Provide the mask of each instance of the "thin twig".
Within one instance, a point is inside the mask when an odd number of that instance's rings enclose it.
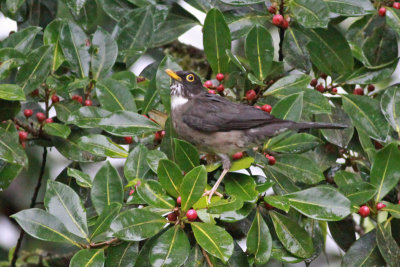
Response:
[[[202,253],[204,257],[205,257],[207,262],[210,267],[213,267],[213,264],[212,264],[208,255],[204,249],[202,247]]]
[[[90,248],[101,247],[99,246],[109,245],[118,241],[120,240],[118,238],[114,238],[112,239],[107,241],[96,243],[90,243]]]
[[[41,185],[45,170],[46,163],[47,159],[47,150],[45,147],[43,153],[42,158],[42,162],[40,171],[36,187],[33,195],[31,201],[30,208],[32,208],[35,206],[38,195]],[[23,236],[24,238],[24,232],[22,228],[18,239],[17,244],[15,248],[11,262],[11,267],[15,267],[16,266],[16,262],[18,258],[18,254],[22,244]]]
[[[283,61],[284,57],[283,52],[283,45],[285,30],[284,28],[280,27],[279,30],[280,41],[279,42],[279,61]],[[284,17],[284,0],[281,0],[279,11],[282,16]]]

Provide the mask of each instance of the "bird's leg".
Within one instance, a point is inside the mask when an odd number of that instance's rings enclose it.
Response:
[[[205,195],[208,195],[208,202],[209,204],[213,195],[219,193],[215,191],[217,191],[218,187],[222,181],[224,177],[228,172],[231,166],[231,162],[229,157],[227,155],[223,154],[219,154],[219,155],[222,160],[222,164],[223,170],[220,176],[217,181],[214,185],[211,190],[206,192]]]

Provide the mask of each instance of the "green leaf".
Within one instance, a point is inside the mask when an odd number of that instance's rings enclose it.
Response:
[[[351,184],[353,184],[358,183],[362,181],[361,177],[360,177],[356,174],[352,172],[350,172],[339,170],[341,171],[336,172],[334,178],[335,183],[337,184],[339,188],[344,188]]]
[[[145,182],[143,182],[137,187],[137,191],[140,197],[149,205],[161,208],[173,209],[175,206],[175,200],[168,196],[165,191],[162,187],[157,181],[149,180]]]
[[[190,244],[188,239],[185,233],[179,225],[175,225],[177,226],[172,227],[164,233],[157,239],[156,244],[152,248],[149,255],[151,266],[181,266],[185,262],[189,255],[190,249]]]
[[[279,194],[284,194],[299,191],[300,189],[299,187],[295,185],[295,180],[292,178],[285,175],[277,170],[276,170],[272,168],[266,168],[264,169],[266,177],[270,179],[275,182],[274,187],[273,185],[274,192],[276,192]]]
[[[342,266],[354,267],[359,266],[386,266],[385,262],[382,257],[377,246],[376,239],[376,232],[377,231],[373,230],[362,236],[355,242],[353,244],[344,256],[342,262]]]
[[[177,139],[174,139],[175,151],[175,158],[177,163],[182,170],[186,172],[190,171],[190,170],[199,165],[199,155],[197,149],[191,144],[185,141]]]
[[[135,179],[142,179],[144,178],[146,174],[150,169],[146,161],[148,150],[144,145],[140,143],[130,152],[124,166],[124,174],[127,180],[131,181]]]
[[[357,182],[338,189],[350,200],[353,205],[362,205],[362,204],[367,202],[374,197],[375,193],[376,195],[377,188],[371,184],[363,181],[359,181]]]
[[[79,267],[83,266],[88,267],[100,267],[104,266],[105,259],[104,250],[102,249],[88,249],[84,250],[81,250],[76,253],[71,259],[69,266],[72,267]]]
[[[97,134],[91,134],[93,135],[83,136],[78,140],[78,144],[82,149],[87,151],[95,155],[108,157],[115,158],[124,158],[128,157],[128,152],[124,148],[117,144],[111,141],[111,139],[103,135]]]
[[[258,208],[251,226],[247,235],[246,245],[248,253],[254,254],[255,258],[255,264],[265,264],[269,259],[271,254],[272,246],[272,240],[270,232],[268,227],[261,215]]]
[[[285,249],[279,241],[280,240],[273,240],[273,246],[272,250],[271,255],[272,258],[277,260],[281,262],[290,263],[297,263],[303,261],[303,259],[295,256]]]
[[[25,57],[22,53],[15,49],[11,48],[4,48],[0,49],[0,62],[3,62],[0,66],[0,78],[1,80],[5,79],[10,75],[12,70],[20,66],[25,63]]]
[[[67,175],[76,179],[77,183],[82,187],[88,187],[86,188],[92,187],[92,181],[89,175],[80,171],[76,169],[68,168],[67,171]]]
[[[57,136],[66,139],[70,135],[71,131],[71,130],[67,125],[59,123],[46,123],[43,128],[46,133],[53,136]]]
[[[288,97],[283,98],[275,104],[271,112],[271,114],[278,118],[282,119],[295,121],[299,121],[300,118],[302,113],[303,105],[303,93],[298,93],[300,94],[295,94],[287,96]]]
[[[268,90],[264,92],[264,96],[275,95],[279,94],[281,91],[291,89],[298,89],[307,88],[311,80],[311,77],[307,75],[303,75],[295,74],[294,75],[290,75],[282,78],[280,79],[268,88]]]
[[[283,41],[282,51],[284,56],[285,61],[291,66],[300,70],[308,73],[311,69],[311,61],[309,53],[306,48],[306,46],[309,41],[306,35],[305,35],[300,31],[292,27],[286,29]]]
[[[257,201],[258,193],[256,190],[256,183],[252,177],[244,174],[232,173],[228,173],[224,180],[225,189],[228,194],[242,200],[246,202],[253,202]]]
[[[24,54],[26,54],[30,51],[35,38],[37,34],[41,31],[41,27],[37,27],[31,26],[17,32],[13,34],[7,38],[2,42],[2,48],[10,47],[15,49],[19,51]]]
[[[149,81],[147,89],[145,94],[143,103],[142,108],[142,114],[147,114],[160,100],[160,96],[159,92],[157,88],[156,80],[154,77],[153,79]]]
[[[243,207],[243,202],[241,198],[232,197],[231,199],[222,199],[211,203],[208,207],[207,212],[211,214],[220,214],[225,212],[237,210]]]
[[[347,95],[342,97],[343,101],[343,106],[344,110],[350,117],[352,121],[354,126],[363,130],[371,137],[379,141],[385,141],[389,130],[389,126],[385,118],[380,111],[379,101],[369,98],[369,97],[353,95]]]
[[[47,77],[51,69],[53,50],[54,48],[51,46],[42,46],[37,49],[32,51],[27,57],[26,63],[20,67],[16,79],[17,84],[21,86],[25,93],[26,94],[30,93],[38,87]]]
[[[400,86],[393,86],[386,89],[381,98],[381,102],[380,103],[382,112],[384,115],[386,119],[395,130],[400,134]]]
[[[197,267],[202,266],[204,259],[204,257],[198,245],[194,245],[190,252],[189,256],[187,260],[183,266],[186,267]]]
[[[394,266],[393,264],[400,261],[400,249],[395,239],[393,238],[391,230],[391,225],[389,222],[385,222],[380,224],[378,222],[376,229],[376,239],[380,253],[388,264]]]
[[[194,204],[200,199],[203,194],[206,187],[207,181],[207,173],[204,166],[202,165],[197,167],[196,167],[186,174],[183,179],[179,190],[182,202],[181,203],[181,208],[184,213],[191,208],[193,204]]]
[[[114,233],[115,236],[123,240],[130,241],[140,241],[148,238],[153,236],[159,232],[163,228],[167,222],[165,218],[152,212],[142,209],[131,209],[123,212],[116,217],[113,221],[111,225],[111,229]]]
[[[15,177],[17,177],[20,172],[21,172],[22,168],[21,166],[15,164],[11,164],[6,162],[2,160],[0,160],[0,190],[4,190],[8,187]]]
[[[285,196],[276,195],[272,195],[270,196],[266,196],[264,197],[264,201],[274,207],[282,210],[286,212],[286,213],[288,212],[290,208],[290,204],[289,199]]]
[[[369,69],[365,67],[360,68],[344,79],[338,78],[337,81],[346,81],[347,84],[373,84],[389,78],[393,73],[398,64],[398,60],[395,60],[393,63],[385,67],[378,69]]]
[[[245,219],[254,209],[256,205],[253,203],[244,203],[243,207],[242,208],[238,210],[225,212],[220,215],[220,220],[222,221],[231,223],[239,221]]]
[[[387,145],[377,153],[371,169],[370,178],[371,184],[377,187],[376,202],[380,200],[390,192],[392,188],[396,186],[400,179],[400,166],[398,163],[400,159],[400,152],[397,147],[396,143],[392,143]]]
[[[231,169],[230,167],[229,171],[232,172],[240,170],[249,168],[254,162],[254,158],[250,157],[245,157],[238,160],[234,160],[236,161],[232,162]]]
[[[324,114],[331,113],[331,107],[328,100],[324,95],[317,91],[312,89],[303,89],[304,94],[303,97],[303,105],[304,103],[303,112],[306,114]]]
[[[79,197],[72,188],[64,184],[55,181],[49,180],[47,184],[46,192],[44,200],[44,204],[48,212],[56,217],[61,220],[66,227],[68,231],[74,234],[83,238],[88,238],[88,230],[86,220],[86,211]]]
[[[368,14],[374,13],[375,9],[371,2],[362,0],[324,0],[328,7],[330,12],[331,12],[345,16],[362,16]]]
[[[123,267],[133,267],[138,257],[139,250],[138,246],[138,242],[124,242],[121,244],[116,246],[112,246],[107,249],[107,251],[106,266]]]
[[[386,22],[399,36],[400,34],[400,11],[397,9],[389,7],[387,7],[386,16]]]
[[[210,224],[202,223],[191,223],[192,229],[196,239],[197,243],[205,250],[212,255],[220,259],[224,262],[227,262],[233,253],[234,246],[232,237],[222,228],[218,226]]]
[[[319,187],[315,187],[285,195],[289,200],[291,206],[306,216],[317,220],[336,221],[343,219],[351,213],[350,206],[351,208],[351,202],[344,196],[335,189],[331,187],[325,186],[321,186]]]
[[[179,196],[179,190],[183,179],[183,175],[181,170],[177,164],[167,159],[163,159],[159,161],[157,172],[157,175],[162,186],[170,195],[176,198]]]
[[[222,13],[217,9],[213,8],[208,12],[204,22],[203,31],[203,41],[204,51],[207,57],[207,59],[214,73],[223,73],[227,72],[229,59],[225,52],[226,50],[231,48],[231,40],[230,31]]]
[[[84,31],[77,25],[71,21],[69,21],[68,24],[64,25],[61,31],[60,38],[60,43],[65,57],[68,62],[73,70],[78,73],[81,78],[88,76],[89,72],[89,66],[90,60],[89,47],[85,44],[88,38]]]
[[[371,139],[367,133],[361,129],[357,127],[357,131],[360,143],[362,147],[362,148],[367,155],[371,163],[372,162],[373,162],[377,152],[373,144],[372,143]]]
[[[100,103],[103,108],[112,112],[121,110],[132,111],[136,111],[135,101],[131,93],[128,89],[122,82],[109,78],[97,82],[96,87],[96,94],[98,98]]]
[[[327,28],[329,21],[329,10],[327,6],[324,1],[316,0],[293,0],[289,2],[289,6],[297,22],[298,22],[303,26],[307,28]]]
[[[265,79],[272,64],[274,53],[274,49],[273,40],[268,30],[262,26],[256,25],[251,29],[246,38],[245,49],[246,56],[249,62],[251,69],[254,73],[257,78],[262,81]]]
[[[229,5],[240,6],[244,6],[248,5],[255,4],[263,2],[264,1],[258,0],[221,0],[221,2],[222,2]]]
[[[3,99],[13,101],[18,101],[25,100],[25,96],[24,92],[20,86],[13,84],[0,84],[0,99]]]
[[[158,150],[152,150],[148,152],[146,157],[146,161],[150,168],[154,173],[157,173],[158,166],[161,159],[167,159],[167,157],[162,151]]]
[[[65,59],[61,46],[60,41],[60,37],[61,31],[64,26],[67,23],[63,20],[59,19],[55,19],[50,23],[47,26],[44,32],[43,39],[44,44],[47,45],[52,45],[54,46],[51,71],[53,73],[59,68],[64,61]]]
[[[54,107],[56,111],[57,117],[60,121],[65,122],[67,121],[70,114],[75,111],[82,107],[80,103],[74,100],[64,100],[54,104]]]
[[[302,155],[298,155],[294,154],[292,155],[286,154],[288,155],[278,155],[276,158],[276,164],[270,168],[276,170],[289,177],[294,181],[301,182],[309,184],[314,184],[326,179],[317,164],[313,160]]]
[[[15,134],[10,132],[4,132],[0,130],[0,159],[13,164],[17,164],[21,166],[26,167],[28,164],[28,159],[26,154],[24,150],[18,141]]]
[[[61,221],[55,216],[48,213],[43,210],[36,208],[31,209],[23,210],[17,213],[10,216],[15,219],[24,231],[30,235],[40,240],[56,242],[70,243],[80,248],[80,245],[75,241],[81,239],[70,233]]]
[[[389,202],[385,202],[383,203],[387,206],[383,208],[382,211],[385,211],[390,212],[391,216],[393,216],[395,218],[400,219],[400,205],[391,203]]]
[[[246,69],[237,57],[238,56],[236,56],[231,52],[232,51],[228,49],[227,48],[226,53],[229,58],[230,62],[234,63],[243,73],[246,73],[247,72]]]
[[[312,149],[319,145],[322,142],[318,138],[312,135],[305,133],[298,133],[300,134],[296,134],[289,136],[289,137],[277,142],[278,143],[269,143],[267,149],[273,151],[284,153],[302,153]]]
[[[102,28],[98,27],[93,37],[92,42],[92,46],[94,47],[93,51],[91,55],[91,70],[93,75],[93,79],[97,80],[104,75],[111,69],[115,62],[117,58],[118,52],[118,47],[116,42],[109,33]]]
[[[91,193],[91,199],[94,206],[98,214],[100,214],[109,206],[114,202],[123,204],[123,191],[122,182],[120,177],[116,169],[107,161],[99,170],[96,174],[94,178]]]
[[[20,7],[25,3],[25,0],[6,0],[6,6],[8,11],[15,15]]]
[[[110,226],[112,222],[119,213],[122,207],[121,203],[117,203],[115,202],[108,206],[107,206],[97,219],[91,231],[90,239],[92,240],[97,236],[103,234],[103,233],[108,231]]]
[[[316,115],[316,121],[320,122],[335,123],[346,125],[350,126],[344,129],[321,129],[321,133],[322,133],[325,139],[331,143],[343,148],[346,148],[350,141],[353,135],[354,131],[354,127],[351,126],[351,121],[349,116],[344,112],[342,108],[334,107],[331,114],[320,114]]]
[[[269,212],[274,225],[276,233],[279,239],[285,248],[290,252],[296,256],[303,258],[309,258],[313,253],[314,249],[312,240],[308,233],[295,222],[283,215],[276,212]]]

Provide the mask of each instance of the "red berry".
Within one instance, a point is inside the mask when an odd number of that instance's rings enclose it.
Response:
[[[311,86],[313,87],[317,86],[318,82],[318,80],[316,79],[312,79],[310,83]]]
[[[377,210],[380,210],[386,207],[386,205],[382,203],[377,203],[376,206]]]
[[[148,119],[150,118],[145,114],[142,114],[142,116]]]
[[[269,162],[267,163],[272,166],[273,165],[275,165],[276,161],[275,157],[272,156],[268,156],[267,158]]]
[[[53,123],[53,119],[51,118],[47,118],[45,121],[45,123]]]
[[[39,111],[36,115],[37,120],[40,122],[42,122],[46,119],[46,115],[44,113],[40,112]]]
[[[273,17],[272,22],[274,25],[279,26],[282,24],[284,19],[282,15],[280,14],[275,14]]]
[[[353,94],[358,95],[364,95],[364,92],[362,88],[356,88],[355,90],[354,88]]]
[[[80,103],[82,103],[83,99],[81,96],[77,95],[73,95],[72,98],[72,99],[78,101]]]
[[[262,109],[261,106],[255,105],[254,108],[261,110]]]
[[[360,207],[358,213],[363,217],[365,217],[369,216],[370,212],[370,210],[368,206],[364,205]]]
[[[224,78],[224,74],[220,73],[219,72],[216,76],[216,78],[219,82],[220,81],[224,80],[225,76]]]
[[[385,7],[381,7],[378,11],[379,16],[383,16],[382,17],[386,15],[386,8]]]
[[[217,89],[218,92],[222,93],[224,90],[224,85],[220,84],[221,85],[218,85],[216,89]]]
[[[141,181],[137,181],[136,186],[135,184],[135,188],[136,190],[139,185],[140,187]]]
[[[325,91],[325,87],[321,84],[320,84],[316,86],[316,90],[322,93]]]
[[[208,93],[212,94],[216,94],[216,91],[214,90],[208,90]]]
[[[400,200],[398,200],[398,204],[400,204]]]
[[[246,93],[246,99],[250,101],[255,99],[257,94],[256,93],[254,90],[248,90]]]
[[[393,8],[398,9],[400,9],[400,3],[398,2],[394,2],[393,4]]]
[[[285,19],[284,19],[281,25],[281,26],[283,29],[287,29],[289,26],[289,22]]]
[[[265,208],[269,210],[273,209],[274,207],[266,202],[264,202]]]
[[[36,89],[30,93],[32,94],[30,95],[34,96],[38,96],[39,95],[39,91],[40,90]]]
[[[275,14],[277,10],[276,7],[277,6],[272,5],[268,8],[268,12],[272,14]]]
[[[93,103],[92,102],[90,99],[86,99],[84,102],[84,106],[92,106]]]
[[[28,118],[32,116],[33,114],[33,110],[31,109],[25,109],[24,112],[25,117]]]
[[[196,210],[192,209],[191,209],[187,211],[186,215],[189,221],[193,221],[197,219],[197,214]]]
[[[19,139],[21,143],[25,141],[27,139],[28,135],[28,133],[24,131],[20,131],[19,134]]]
[[[384,148],[383,147],[383,145],[377,141],[374,140],[374,145],[377,150]]]
[[[178,196],[177,199],[177,205],[180,206],[181,204],[181,196]]]
[[[24,150],[26,147],[26,143],[24,142],[22,142],[21,145],[23,148]]]
[[[272,111],[272,106],[267,104],[266,104],[262,106],[262,110],[269,113]]]
[[[88,39],[86,39],[85,42],[86,46],[90,46],[91,44],[90,40]]]
[[[131,144],[133,142],[133,138],[131,136],[128,136],[124,137],[125,141],[127,144]]]
[[[371,92],[375,90],[375,86],[371,84],[369,85],[368,86],[368,91]],[[400,6],[400,3],[399,4]]]
[[[213,87],[213,84],[211,80],[208,80],[204,83],[204,87],[208,88]]]
[[[234,154],[233,153],[232,158],[233,160],[237,160],[243,158],[243,152],[238,152]]]
[[[333,93],[331,94],[336,94],[338,91],[336,87],[334,88],[332,88],[331,92]]]
[[[154,136],[154,140],[157,141],[161,141],[164,135],[165,135],[165,131],[164,130],[164,134],[163,136],[162,131],[157,131]]]
[[[167,217],[168,220],[172,222],[176,221],[177,217],[177,215],[173,212],[171,213],[169,213]]]
[[[55,103],[59,102],[60,99],[59,98],[57,95],[53,95],[51,98],[52,102]]]
[[[165,136],[165,130],[162,130],[160,133],[162,138],[163,137]]]
[[[322,74],[321,72],[320,77],[325,80],[327,79],[327,74],[323,73]]]
[[[129,196],[133,195],[135,191],[136,190],[132,189],[129,191]]]

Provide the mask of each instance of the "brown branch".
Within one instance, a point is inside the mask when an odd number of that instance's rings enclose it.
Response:
[[[280,41],[279,42],[279,61],[283,61],[284,57],[283,52],[283,45],[285,30],[283,27],[280,27],[279,30]],[[282,16],[284,17],[284,0],[281,0],[280,5],[279,11]]]
[[[208,255],[204,249],[202,247],[202,253],[204,257],[205,257],[207,262],[210,267],[213,267],[213,264],[212,264],[210,259]]]
[[[89,249],[90,248],[100,247],[105,245],[109,245],[118,241],[120,240],[118,238],[114,238],[112,239],[107,241],[96,243],[90,243]]]

